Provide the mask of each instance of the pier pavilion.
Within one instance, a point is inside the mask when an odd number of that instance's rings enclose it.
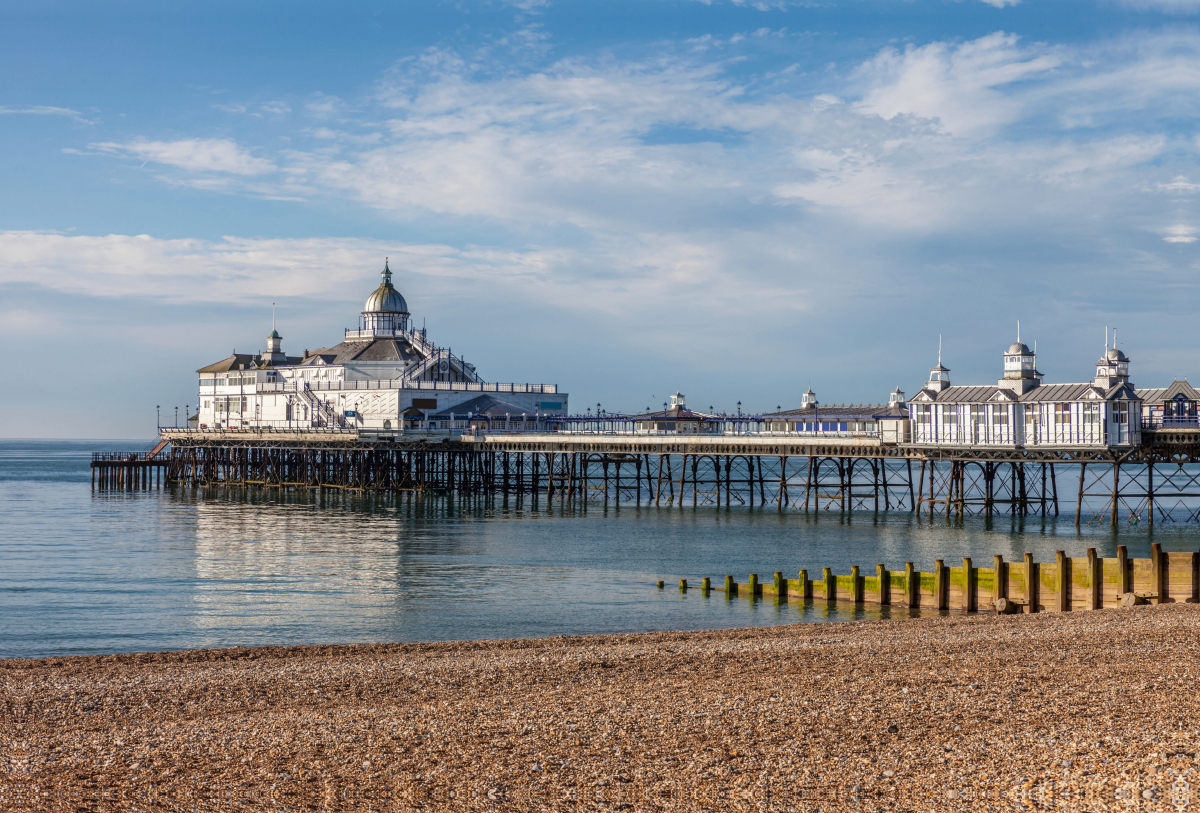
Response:
[[[660,412],[569,414],[566,396],[553,384],[486,384],[462,358],[429,343],[424,330],[415,330],[386,265],[383,282],[367,301],[358,328],[329,348],[287,357],[273,329],[264,354],[231,357],[201,370],[201,409],[193,428],[161,431],[161,443],[146,452],[93,461],[103,487],[146,481],[134,468],[144,463],[165,466],[166,483],[460,494],[586,505],[593,501],[691,505],[763,505],[803,511],[907,510],[931,517],[1058,515],[1061,489],[1074,493],[1075,522],[1200,522],[1200,393],[1184,380],[1159,389],[1136,389],[1130,380],[1130,358],[1108,341],[1091,381],[1074,384],[1044,383],[1033,352],[1018,339],[1004,354],[1004,370],[996,385],[954,386],[940,360],[912,400],[897,388],[884,405],[822,406],[810,388],[796,409],[732,414],[689,410],[680,393]]]
[[[279,431],[464,429],[470,427],[486,401],[493,419],[499,410],[520,417],[523,430],[546,430],[548,417],[567,415],[568,397],[553,384],[485,383],[472,363],[429,340],[425,328],[414,328],[406,301],[392,283],[392,273],[386,261],[380,285],[367,298],[356,330],[347,329],[340,343],[292,357],[282,351],[282,339],[273,326],[262,354],[234,354],[199,369],[199,401],[192,427],[200,431],[233,431],[269,429]]]

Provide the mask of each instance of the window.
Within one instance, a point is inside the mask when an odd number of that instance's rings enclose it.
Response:
[[[1057,425],[1069,425],[1071,422],[1070,404],[1057,403],[1053,405],[1054,409],[1054,423]]]
[[[970,419],[973,425],[978,425],[984,423],[985,417],[985,407],[981,405],[970,405]]]
[[[931,421],[932,405],[926,404],[916,405],[917,424],[929,424]]]
[[[1113,422],[1117,424],[1123,424],[1128,423],[1128,402],[1116,402],[1113,407]]]
[[[1008,425],[1009,411],[1007,406],[995,405],[997,406],[993,406],[993,425],[998,427]]]
[[[1083,409],[1083,416],[1084,424],[1095,424],[1099,422],[1099,413],[1100,409],[1099,404],[1091,403],[1085,403]]]
[[[942,408],[942,419],[944,424],[949,425],[955,425],[957,422],[957,410],[956,405],[944,405]]]

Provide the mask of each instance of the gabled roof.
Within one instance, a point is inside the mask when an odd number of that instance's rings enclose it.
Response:
[[[412,352],[412,347],[406,342],[394,339],[376,339],[359,341],[344,341],[330,348],[326,348],[315,351],[302,361],[302,365],[339,364],[355,361],[415,361],[424,357]]]
[[[198,369],[196,373],[211,373],[259,369],[270,369],[276,366],[292,366],[300,363],[304,360],[299,357],[286,357],[286,361],[278,365],[272,365],[264,362],[259,354],[236,354],[213,364]]]
[[[502,417],[506,415],[519,415],[529,412],[528,408],[518,406],[489,395],[482,395],[444,410],[428,417],[439,419],[449,419],[452,413],[457,419],[464,419],[470,414],[491,418]]]
[[[1141,389],[1137,390],[1138,396],[1144,401],[1150,403],[1160,403],[1174,399],[1178,395],[1182,395],[1189,400],[1200,400],[1200,393],[1185,380],[1173,382],[1169,387],[1163,388]]]
[[[1025,403],[1050,402],[1067,402],[1091,400],[1109,401],[1114,400],[1139,400],[1139,394],[1127,384],[1121,384],[1109,389],[1100,388],[1091,383],[1044,384],[1018,395],[1015,391],[996,386],[955,386],[939,392],[924,388],[913,397],[912,401],[929,401],[956,403],[1018,402]]]
[[[920,391],[910,400],[917,401],[959,402],[982,403],[990,401],[1000,388],[993,385],[984,385],[982,386],[952,386],[940,392],[925,388]]]

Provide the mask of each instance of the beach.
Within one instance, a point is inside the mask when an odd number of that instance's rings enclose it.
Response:
[[[1200,743],[1200,606],[1172,604],[1098,611],[1011,616],[963,615],[698,632],[566,637],[481,642],[249,648],[1,661],[0,810],[31,810],[838,810],[1176,810],[1200,806],[1195,774]]]

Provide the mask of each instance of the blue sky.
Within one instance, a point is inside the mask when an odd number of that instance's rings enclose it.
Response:
[[[955,383],[994,381],[1019,318],[1048,381],[1086,380],[1109,326],[1117,326],[1139,387],[1200,373],[1197,303],[1197,91],[1200,87],[1198,0],[887,0],[525,3],[7,3],[0,6],[0,332],[7,346],[0,436],[144,437],[153,433],[154,409],[195,402],[194,369],[238,351],[261,351],[275,301],[286,351],[333,345],[375,285],[385,254],[416,318],[493,381],[559,382],[576,408],[645,409],[680,387],[692,406],[759,410],[794,404],[810,382],[824,403],[880,401],[896,385],[912,393],[935,361],[939,334]]]

